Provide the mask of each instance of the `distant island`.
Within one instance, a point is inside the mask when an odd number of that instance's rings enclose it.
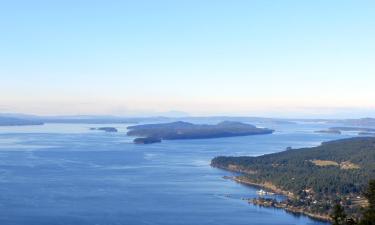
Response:
[[[136,144],[145,144],[160,143],[161,141],[161,139],[160,138],[152,137],[147,137],[143,138],[135,138],[133,142]]]
[[[375,118],[363,118],[359,119],[352,119],[338,120],[334,121],[345,125],[354,126],[366,126],[375,127]]]
[[[367,136],[375,136],[375,132],[359,132],[358,135]]]
[[[358,217],[361,207],[367,204],[363,194],[367,185],[370,180],[375,178],[375,137],[358,137],[323,143],[319,147],[296,149],[289,149],[282,152],[255,157],[230,157],[222,156],[214,158],[211,163],[212,166],[223,169],[242,173],[242,175],[230,178],[241,183],[259,186],[271,191],[286,195],[287,199],[280,201],[270,198],[249,199],[249,202],[259,205],[281,208],[294,213],[302,213],[315,218],[329,220],[328,214],[337,200],[341,201],[346,211],[353,217]]]
[[[333,127],[329,129],[333,130],[348,131],[353,131],[368,132],[375,132],[375,128],[358,127],[357,127]]]
[[[116,128],[112,127],[100,127],[98,128],[90,128],[90,130],[98,130],[108,132],[118,132],[118,130]]]
[[[223,137],[246,136],[251,135],[270,134],[274,132],[273,130],[265,128],[258,128],[252,125],[239,122],[226,121],[219,123],[215,125],[199,124],[194,124],[186,122],[178,121],[178,122],[151,124],[139,125],[133,126],[129,126],[127,134],[129,136],[136,136],[146,138],[153,138],[163,140],[193,139],[219,138]]]
[[[26,119],[16,118],[12,117],[8,117],[0,116],[0,126],[17,126],[34,125],[43,125],[44,123],[38,120]]]
[[[359,136],[360,135],[370,135],[374,134],[375,136],[375,130],[374,128],[356,127],[332,127],[325,130],[319,130],[314,132],[318,133],[322,133],[337,134],[342,134],[342,132],[357,132]]]
[[[316,133],[320,133],[335,134],[341,134],[341,131],[340,130],[328,129],[326,130],[319,130],[314,132]]]

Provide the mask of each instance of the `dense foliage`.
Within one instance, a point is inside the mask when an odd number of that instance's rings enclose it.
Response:
[[[343,207],[342,207],[340,203],[336,203],[334,207],[333,206],[333,211],[331,215],[333,225],[357,225],[355,224],[364,225],[375,225],[375,180],[371,180],[369,183],[369,186],[365,194],[365,196],[367,200],[368,205],[364,208],[363,213],[359,215],[359,218],[355,218],[351,217],[348,218]]]
[[[372,180],[370,183],[365,195],[368,201],[368,205],[364,211],[363,213],[363,217],[361,220],[360,224],[363,225],[375,225],[375,180]]]
[[[320,146],[312,148],[292,149],[278,153],[254,157],[217,157],[212,160],[212,165],[217,167],[226,168],[230,165],[238,165],[242,170],[257,171],[248,175],[249,177],[257,182],[269,181],[281,188],[297,193],[305,189],[311,188],[317,193],[337,193],[342,194],[355,193],[359,193],[364,190],[369,180],[375,178],[375,138],[369,137],[361,137],[328,142],[324,143]],[[349,162],[359,166],[359,169],[343,169],[339,166],[318,166],[311,162],[314,160],[322,160],[333,161],[338,163]]]
[[[346,214],[345,213],[344,208],[339,204],[335,204],[335,206],[333,208],[333,212],[331,217],[333,222],[333,225],[345,225],[347,218]]]

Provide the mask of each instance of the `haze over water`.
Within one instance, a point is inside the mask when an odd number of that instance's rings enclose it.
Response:
[[[320,225],[325,224],[305,217],[289,214],[282,210],[262,208],[248,204],[243,198],[251,198],[256,196],[256,188],[239,184],[221,178],[232,173],[209,167],[211,158],[220,155],[259,155],[283,150],[290,146],[295,147],[314,146],[323,141],[339,138],[332,134],[319,134],[312,132],[325,126],[320,124],[300,125],[282,125],[272,126],[277,130],[275,134],[267,135],[199,140],[187,140],[165,141],[159,144],[147,145],[134,145],[131,138],[125,136],[126,124],[110,125],[119,128],[120,133],[108,133],[88,130],[97,125],[77,124],[46,124],[42,126],[10,127],[0,127],[0,225],[50,225],[57,224],[104,225],[131,224],[186,225],[196,224],[215,225],[219,224],[236,225]]]

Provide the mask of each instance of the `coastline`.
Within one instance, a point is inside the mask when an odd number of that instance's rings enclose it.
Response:
[[[331,217],[327,214],[319,214],[310,212],[298,207],[294,207],[286,205],[281,203],[275,204],[270,205],[269,202],[261,202],[257,200],[260,200],[255,198],[253,199],[248,199],[247,201],[251,204],[272,208],[282,209],[290,213],[304,215],[317,220],[327,222],[331,222]],[[277,194],[286,196],[288,198],[292,198],[295,196],[291,192],[283,190],[268,182],[266,183],[259,183],[253,182],[245,178],[237,176],[238,177],[230,177],[226,176],[225,179],[228,179],[236,182],[242,184],[255,187],[260,187],[273,192]]]
[[[271,191],[277,194],[283,195],[289,198],[294,198],[294,194],[288,191],[286,191],[276,187],[276,186],[269,182],[262,183],[258,183],[250,181],[250,180],[243,177],[237,176],[238,177],[233,177],[229,179],[232,180],[238,183],[244,184],[246,185],[258,187],[263,188],[267,190]]]
[[[319,214],[307,211],[300,207],[295,207],[282,203],[275,203],[268,201],[259,201],[259,198],[254,198],[252,199],[247,199],[248,203],[251,204],[269,208],[283,209],[287,212],[300,215],[303,215],[313,219],[325,222],[331,222],[332,220],[328,214]],[[295,198],[295,195],[291,192],[279,188],[270,182],[260,183],[255,182],[248,179],[242,176],[224,176],[224,179],[232,180],[233,181],[242,184],[254,187],[262,188],[266,190],[271,191],[277,194],[282,195],[290,199]],[[238,168],[234,168],[234,166],[227,168],[217,167],[217,168],[233,172],[244,173],[243,169]]]

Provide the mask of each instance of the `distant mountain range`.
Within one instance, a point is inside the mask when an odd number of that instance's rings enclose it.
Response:
[[[0,125],[27,125],[31,123],[41,124],[44,123],[84,123],[88,124],[131,123],[164,123],[173,122],[181,120],[193,123],[208,123],[212,124],[228,120],[241,122],[254,123],[281,124],[291,124],[295,123],[285,119],[262,118],[260,117],[236,117],[224,116],[202,117],[197,117],[183,116],[182,117],[183,113],[171,112],[170,116],[138,117],[113,116],[109,115],[82,115],[60,116],[40,116],[24,114],[12,114],[6,113],[0,114]],[[14,123],[11,122],[13,118]]]
[[[42,125],[43,123],[43,121],[36,119],[26,119],[10,117],[2,117],[4,116],[0,117],[0,126],[13,126],[30,125]]]
[[[367,126],[371,127],[375,127],[375,118],[347,119],[342,120],[324,119],[294,119],[254,117],[238,116],[189,116],[184,113],[171,111],[173,112],[165,113],[165,116],[150,116],[142,117],[144,116],[135,117],[104,115],[78,115],[56,116],[41,116],[25,114],[9,113],[0,113],[0,125],[25,125],[32,124],[55,123],[85,123],[89,124],[120,123],[165,123],[179,121],[184,121],[192,123],[207,123],[214,124],[223,121],[236,121],[246,123],[258,124],[277,125],[294,124],[300,122],[318,123],[337,124],[365,127]]]

